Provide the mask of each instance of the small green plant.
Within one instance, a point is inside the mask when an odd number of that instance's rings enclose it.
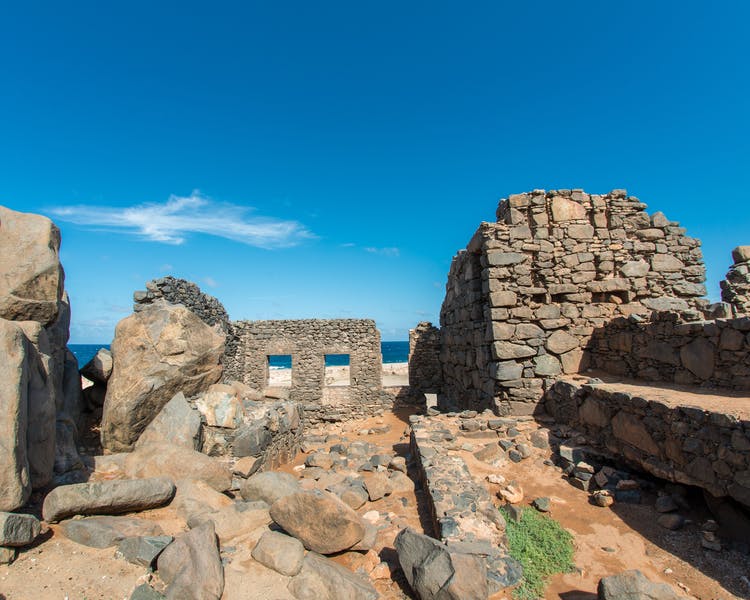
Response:
[[[511,556],[520,562],[523,568],[523,575],[520,585],[513,591],[513,599],[518,600],[535,600],[542,598],[547,578],[556,573],[573,571],[573,537],[557,521],[530,508],[524,508],[521,513],[520,521],[516,522],[501,508],[507,523],[506,531]]]

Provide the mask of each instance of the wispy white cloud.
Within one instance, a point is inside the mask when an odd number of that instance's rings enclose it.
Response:
[[[191,233],[199,233],[219,237],[262,248],[276,248],[293,246],[305,239],[315,238],[313,234],[297,221],[251,215],[253,209],[230,204],[216,202],[195,191],[190,196],[184,197],[172,195],[165,203],[146,203],[129,207],[115,207],[80,205],[56,207],[50,211],[55,217],[75,224],[123,232],[141,237],[146,240],[176,245],[183,244]]]
[[[208,286],[214,288],[218,286],[218,283],[213,277],[207,276],[202,279],[203,283]]]
[[[399,249],[395,247],[385,247],[381,248],[373,247],[365,247],[364,250],[369,253],[381,255],[389,257],[399,257],[400,253]]]

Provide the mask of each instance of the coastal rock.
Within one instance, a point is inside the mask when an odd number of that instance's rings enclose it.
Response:
[[[235,391],[231,386],[220,384],[214,384],[196,400],[196,406],[205,419],[206,425],[234,429],[240,425],[242,421],[242,404]]]
[[[142,536],[162,536],[163,532],[160,526],[153,521],[140,518],[119,516],[94,516],[85,518],[64,521],[60,526],[63,535],[72,541],[87,546],[97,548],[105,548],[117,545],[126,538]]]
[[[145,478],[163,476],[168,477],[174,481],[182,479],[191,479],[203,481],[219,492],[229,490],[232,484],[231,474],[228,468],[215,459],[199,452],[178,446],[166,444],[147,444],[139,447],[125,458],[125,475],[132,478]]]
[[[110,514],[138,511],[161,506],[170,502],[175,494],[174,484],[169,479],[162,477],[146,479],[117,480],[59,486],[50,492],[44,500],[43,509],[44,519],[49,522],[55,522],[67,517],[77,515]]]
[[[173,539],[171,536],[160,535],[158,536],[146,536],[130,537],[121,541],[117,548],[115,555],[118,558],[122,558],[134,564],[148,568],[152,567],[156,559],[166,546],[170,544]]]
[[[186,308],[161,301],[147,306],[118,323],[112,345],[113,369],[107,388],[102,420],[102,446],[111,451],[126,451],[131,449],[142,432],[171,398],[180,390],[187,396],[193,396],[203,391],[220,378],[222,373],[220,362],[224,349],[224,337]]]
[[[268,471],[251,475],[241,486],[240,491],[242,498],[246,501],[254,501],[261,500],[272,506],[278,500],[284,497],[297,492],[301,489],[297,479],[288,473]]]
[[[288,589],[298,600],[376,600],[380,596],[367,579],[357,575],[344,567],[311,551],[304,558],[301,571],[289,582]]]
[[[307,549],[323,554],[332,554],[350,548],[362,539],[365,533],[364,525],[358,515],[348,506],[331,493],[316,491],[301,491],[283,497],[271,506],[270,514],[274,521],[290,534],[300,540]]]
[[[113,362],[111,351],[105,348],[100,348],[91,360],[80,369],[80,374],[93,382],[106,386],[108,380],[112,371]]]
[[[62,296],[64,276],[59,259],[59,250],[61,238],[59,230],[48,218],[38,215],[17,212],[0,206],[0,301],[0,318],[16,321],[36,321],[43,325],[51,324],[57,318],[59,309],[58,303]]]
[[[138,448],[149,443],[170,444],[194,450],[200,449],[201,427],[201,421],[200,414],[189,405],[182,392],[178,392],[164,406],[158,414],[145,429],[134,446]]]
[[[27,452],[26,432],[28,424],[28,391],[29,369],[26,357],[28,344],[22,330],[16,324],[0,318],[0,355],[4,356],[0,364],[0,405],[3,409],[0,413],[0,438],[3,442],[0,446],[0,510],[14,510],[22,506],[30,496],[31,490]]]
[[[162,552],[157,561],[158,572],[161,579],[167,586],[166,595],[167,600],[220,600],[224,589],[224,573],[213,523],[207,522],[179,536]]]

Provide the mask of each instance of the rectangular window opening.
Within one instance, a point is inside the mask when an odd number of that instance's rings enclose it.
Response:
[[[324,379],[326,387],[342,387],[351,385],[350,354],[325,354],[325,377]]]
[[[292,363],[292,355],[289,354],[285,355],[267,355],[268,367],[268,376],[267,387],[291,387]]]

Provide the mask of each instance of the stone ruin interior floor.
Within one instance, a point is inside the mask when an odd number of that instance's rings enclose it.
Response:
[[[606,509],[590,504],[588,493],[571,486],[552,462],[553,449],[533,446],[530,435],[538,429],[563,438],[568,432],[550,423],[538,422],[529,417],[510,419],[499,429],[463,430],[457,415],[424,417],[455,434],[450,451],[464,460],[474,479],[486,485],[498,507],[504,502],[496,494],[512,481],[524,491],[520,506],[527,506],[538,497],[550,497],[550,514],[575,535],[575,572],[553,576],[545,594],[545,599],[595,600],[598,579],[629,569],[639,569],[650,579],[671,584],[679,594],[704,600],[750,598],[742,578],[750,572],[750,557],[735,550],[707,551],[700,546],[700,525],[711,517],[698,494],[690,495],[691,507],[680,513],[689,520],[679,532],[660,528],[654,506],[657,490],[643,477],[641,504],[618,503]],[[144,568],[113,558],[114,548],[99,550],[78,545],[66,539],[55,524],[31,547],[23,550],[13,564],[0,566],[0,599],[96,599],[127,598],[135,586],[148,578]],[[375,549],[367,552],[344,552],[334,557],[337,562],[368,575],[383,599],[413,598],[399,569],[393,538],[406,525],[432,534],[430,520],[427,515],[425,491],[420,487],[414,467],[410,464],[407,483],[381,499],[367,502],[356,512],[380,527]],[[338,477],[333,470],[327,473],[301,468],[312,451],[328,451],[333,444],[369,443],[378,452],[406,457],[409,452],[409,411],[401,411],[308,432],[303,453],[281,469],[301,478],[303,487],[323,488]],[[225,599],[290,599],[284,577],[251,560],[249,548],[239,544],[221,549],[225,565]],[[531,455],[517,463],[504,458],[494,465],[475,458],[475,453],[487,444],[508,438],[508,429],[516,443],[526,443]],[[177,534],[185,525],[169,507],[140,513],[145,518],[158,520],[167,534]],[[492,596],[492,600],[511,598],[509,589]],[[486,479],[492,475],[502,477],[505,483],[491,483]],[[474,418],[481,423],[496,417],[481,414]]]

